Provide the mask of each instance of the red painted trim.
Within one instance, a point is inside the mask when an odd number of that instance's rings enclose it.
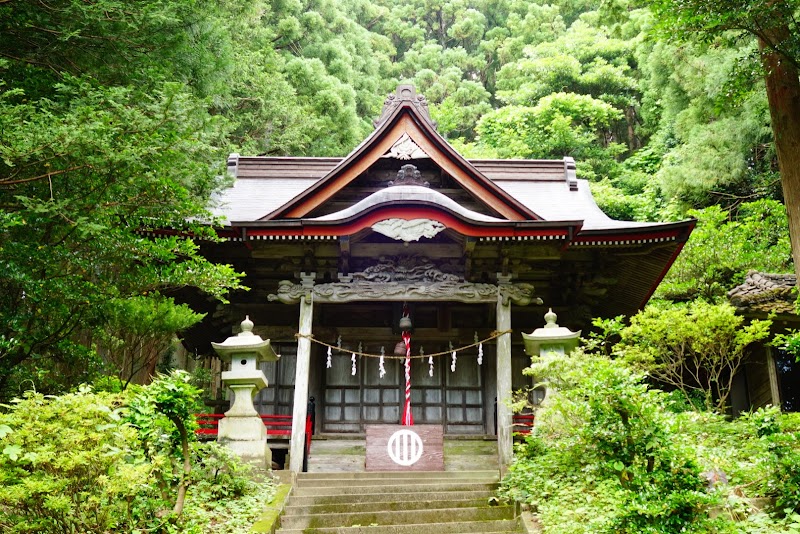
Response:
[[[470,237],[503,237],[548,236],[568,237],[571,226],[537,228],[534,223],[519,227],[512,221],[500,223],[486,223],[486,226],[466,222],[451,214],[434,208],[419,206],[389,206],[362,214],[353,219],[343,223],[332,222],[328,224],[316,221],[301,221],[302,227],[280,228],[247,227],[247,235],[253,236],[348,236],[370,227],[380,221],[392,218],[408,220],[417,219],[429,219],[439,221],[448,228]]]
[[[266,428],[267,434],[271,436],[282,436],[291,437],[293,415],[271,415],[261,414],[260,417]],[[195,415],[196,422],[199,428],[195,429],[196,435],[213,436],[218,435],[218,429],[220,420],[224,418],[226,414],[199,413]],[[306,421],[306,447],[310,450],[311,438],[310,432],[311,426],[311,417],[307,414]]]

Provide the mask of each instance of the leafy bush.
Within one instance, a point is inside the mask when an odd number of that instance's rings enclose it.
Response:
[[[698,218],[698,223],[689,240],[657,291],[657,297],[684,301],[696,298],[715,299],[724,298],[726,292],[744,281],[747,272],[752,269],[769,272],[792,272],[791,251],[785,207],[779,202],[771,200],[760,200],[739,205],[736,211],[726,211],[715,205],[699,210],[690,210],[686,215]]]
[[[240,534],[250,532],[250,527],[263,511],[265,504],[272,501],[276,493],[276,486],[272,483],[258,483],[250,478],[252,466],[241,462],[231,450],[215,442],[193,443],[193,466],[190,489],[183,514],[196,525],[201,525],[203,534]]]
[[[159,468],[158,462],[146,462],[139,449],[136,430],[122,421],[123,398],[115,394],[96,394],[83,390],[78,392],[57,397],[48,397],[32,392],[14,401],[8,412],[0,416],[0,531],[11,533],[107,532],[146,524],[161,508],[161,497],[150,483],[152,474]]]
[[[249,470],[231,452],[215,444],[200,444],[193,440],[193,406],[198,390],[189,384],[187,374],[179,372],[156,380],[151,386],[130,388],[124,393],[93,392],[87,388],[61,396],[47,396],[32,392],[4,407],[6,411],[0,414],[0,531],[11,534],[79,532],[83,533],[132,532],[173,533],[241,532],[274,493],[275,486],[270,482],[256,484],[248,478]],[[186,497],[182,512],[176,506],[182,494]],[[186,469],[187,464],[196,466],[190,471]]]
[[[674,410],[675,396],[650,389],[643,382],[644,374],[635,372],[623,361],[577,351],[568,357],[536,360],[530,370],[549,385],[550,394],[537,415],[537,424],[527,441],[517,446],[516,458],[502,484],[501,496],[530,504],[549,534],[655,533],[754,534],[800,534],[800,414],[781,414],[777,408],[766,408],[730,421],[718,413]]]
[[[775,498],[776,508],[782,511],[800,513],[800,417],[797,413],[790,416],[781,416],[776,407],[769,410],[762,410],[756,413],[755,421],[770,423],[759,425],[759,437],[764,443],[768,452],[767,458],[768,472],[767,495]]]
[[[698,532],[702,530],[687,530],[687,526],[698,525],[698,529],[707,521],[703,511],[710,499],[703,490],[704,484],[690,449],[675,435],[673,416],[664,409],[663,394],[649,389],[642,381],[643,375],[633,372],[624,363],[578,351],[565,358],[541,360],[533,364],[532,371],[540,379],[545,379],[552,389],[546,405],[537,415],[537,424],[530,438],[518,449],[519,456],[503,483],[503,494],[507,497],[527,502],[537,509],[548,533],[560,534],[589,532],[642,533]]]
[[[685,412],[678,416],[678,428],[688,442],[693,443],[697,461],[707,473],[717,473],[722,482],[713,486],[719,501],[718,508],[729,522],[721,521],[721,532],[776,533],[781,532],[800,533],[800,487],[797,474],[800,470],[800,414],[781,414],[776,407],[768,407],[732,420],[710,412]],[[757,499],[762,502],[756,506]]]
[[[694,301],[687,306],[666,304],[652,305],[631,318],[630,325],[621,331],[621,341],[615,348],[615,353],[622,356],[630,363],[660,381],[676,388],[684,394],[686,401],[696,409],[716,410],[721,413],[725,411],[735,375],[741,366],[752,343],[764,340],[769,336],[770,321],[753,320],[746,324],[744,318],[738,315],[730,304],[711,304],[701,301]],[[699,395],[703,403],[696,402]]]
[[[190,442],[197,440],[194,431],[197,425],[193,414],[198,412],[200,407],[199,402],[200,390],[191,384],[191,374],[178,370],[169,375],[162,375],[148,387],[143,389],[131,400],[127,420],[139,430],[139,436],[147,458],[163,458],[169,462],[170,469],[162,474],[161,486],[167,499],[167,491],[173,480],[177,480],[177,493],[175,498],[174,515],[180,515],[183,509],[191,469]]]

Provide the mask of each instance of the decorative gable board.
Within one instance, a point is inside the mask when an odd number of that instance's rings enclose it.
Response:
[[[318,182],[285,205],[262,218],[262,220],[293,219],[309,217],[318,208],[372,167],[377,162],[388,155],[401,163],[408,159],[421,159],[423,153],[444,173],[452,178],[454,182],[487,208],[488,212],[495,213],[508,220],[541,220],[538,216],[486,177],[451,147],[435,130],[429,118],[420,112],[415,92],[408,93],[408,86],[399,86],[396,98],[390,103],[395,108],[387,114],[386,107],[378,128],[365,141]]]

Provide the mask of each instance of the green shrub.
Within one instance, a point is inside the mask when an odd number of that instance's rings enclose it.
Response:
[[[115,532],[188,534],[244,532],[276,490],[273,482],[253,483],[249,477],[249,469],[231,452],[215,443],[201,444],[193,440],[193,405],[198,392],[189,382],[185,372],[157,379],[151,386],[130,388],[124,394],[96,393],[86,388],[61,396],[48,396],[31,392],[0,410],[0,532],[12,534],[99,533]],[[182,488],[186,503],[182,511],[175,508]]]
[[[139,435],[148,458],[164,458],[169,464],[170,469],[160,472],[161,476],[160,486],[165,499],[169,499],[168,492],[175,489],[173,513],[178,516],[182,513],[191,472],[191,442],[196,441],[194,430],[197,426],[194,416],[201,408],[199,401],[201,391],[191,384],[191,375],[185,371],[177,370],[168,375],[161,375],[148,387],[140,389],[130,402],[127,420],[139,430]]]
[[[775,498],[775,506],[777,510],[786,513],[800,513],[800,414],[782,416],[776,408],[767,410],[759,410],[750,418],[758,425],[759,437],[764,443],[767,453],[766,460],[768,467],[766,495]]]
[[[675,434],[673,415],[664,409],[663,394],[650,389],[642,382],[643,376],[632,371],[622,362],[578,351],[567,357],[535,362],[531,371],[550,385],[551,393],[545,406],[537,415],[537,424],[532,435],[518,451],[519,456],[503,483],[503,494],[507,497],[528,502],[538,511],[548,533],[660,533],[697,532],[707,521],[704,510],[710,500],[704,490],[704,481],[689,449]]]
[[[614,353],[621,356],[629,363],[663,384],[667,384],[683,393],[687,402],[697,409],[717,410],[720,414],[725,412],[735,376],[742,366],[752,344],[769,338],[770,320],[753,320],[746,322],[729,303],[711,304],[698,300],[685,306],[665,303],[658,305],[652,304],[631,318],[630,325],[621,331],[621,342],[614,347]]]
[[[720,532],[761,534],[800,533],[800,515],[798,511],[798,473],[800,469],[800,414],[782,414],[777,408],[767,407],[731,420],[710,412],[685,412],[677,416],[678,430],[687,442],[693,443],[697,461],[706,472],[723,473],[723,482],[714,488],[719,516],[717,523]]]
[[[145,523],[148,517],[155,517],[161,503],[158,494],[149,482],[156,465],[145,461],[138,447],[137,431],[122,421],[122,397],[105,393],[97,394],[85,390],[57,397],[48,397],[32,392],[13,402],[7,413],[0,415],[0,531],[14,533],[109,532]]]

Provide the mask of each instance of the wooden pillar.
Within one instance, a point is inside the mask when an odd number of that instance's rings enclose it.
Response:
[[[311,342],[308,336],[312,334],[313,312],[313,299],[310,289],[300,300],[299,336],[298,340],[292,428],[292,432],[290,444],[290,470],[294,474],[302,471],[305,442],[305,436],[309,382]]]
[[[771,400],[772,405],[782,409],[782,402],[779,385],[777,368],[773,351],[773,348],[769,346],[765,346],[765,356],[767,365],[770,388]]]
[[[501,474],[505,473],[512,460],[512,414],[510,405],[512,390],[511,341],[511,334],[507,333],[497,337],[496,371],[497,375],[497,412],[496,416],[497,426],[498,456]],[[498,292],[496,320],[498,332],[508,331],[511,327],[511,301],[503,297],[502,292]]]

